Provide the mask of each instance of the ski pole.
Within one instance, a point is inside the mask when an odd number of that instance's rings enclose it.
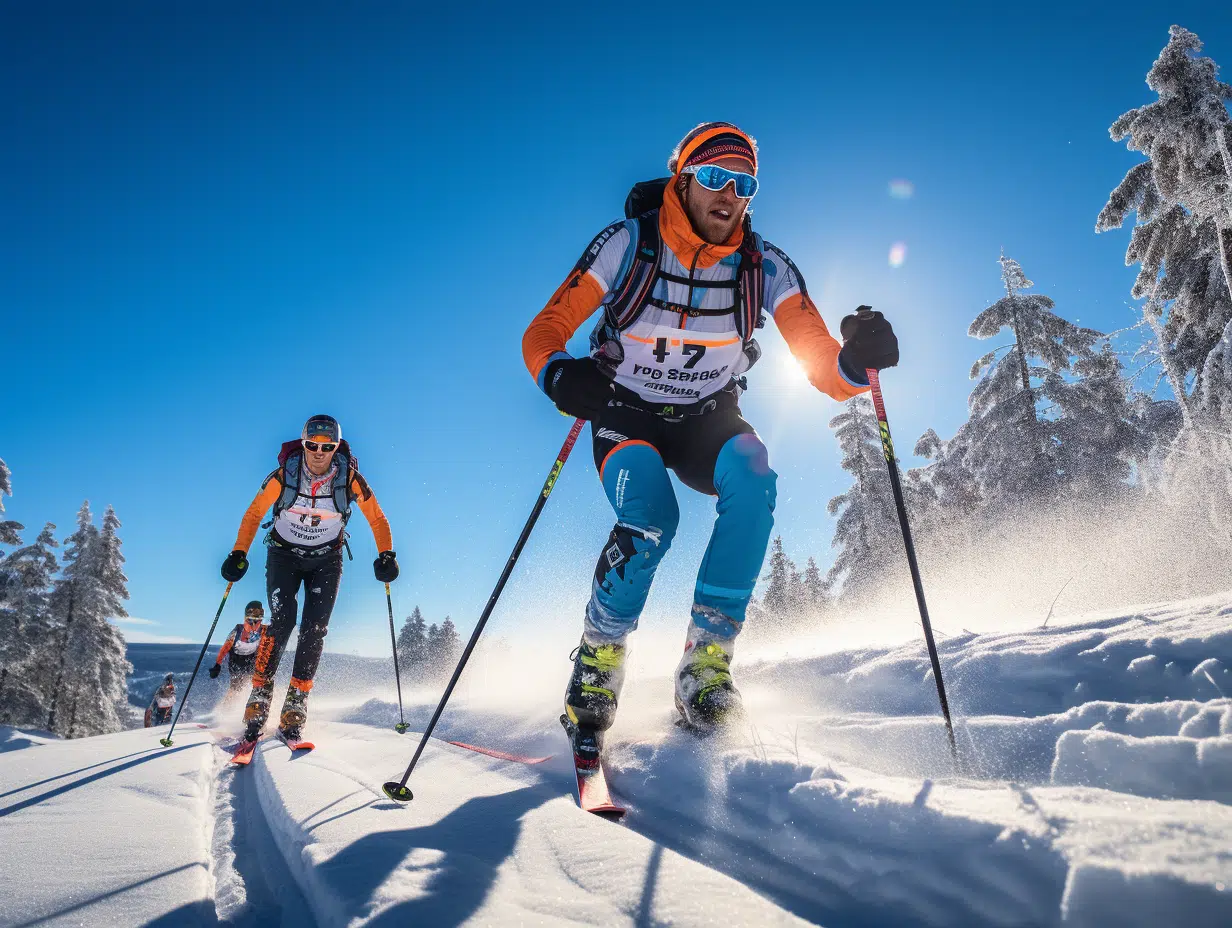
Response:
[[[574,446],[586,420],[580,418],[575,420],[560,450],[531,512],[450,680],[432,717],[422,736],[412,759],[400,781],[391,781],[384,783],[382,788],[385,794],[396,801],[406,803],[413,799],[412,791],[407,787],[407,783],[441,714],[451,695],[473,650],[536,523]]]
[[[173,744],[171,736],[186,703],[194,681],[211,640],[219,618],[224,608],[232,588],[232,583],[228,582],[222,599],[208,633],[185,691],[170,728],[166,737],[160,740],[160,744],[170,748]]]
[[[940,664],[927,607],[906,509],[877,370],[870,368],[865,371],[872,389],[872,395],[878,421],[882,447],[889,471],[890,480],[926,641],[935,679],[941,709],[946,725],[949,746],[957,770],[959,763],[954,732]]]
[[[400,677],[397,646],[395,634],[391,595],[389,583],[385,583],[390,630],[398,698],[400,721],[393,729],[400,734],[405,733],[409,727],[404,718],[400,682]]]

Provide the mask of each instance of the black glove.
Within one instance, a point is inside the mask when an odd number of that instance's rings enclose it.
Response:
[[[603,373],[594,359],[587,357],[576,359],[559,359],[547,365],[544,382],[547,393],[558,409],[570,416],[590,420],[597,418],[613,397],[612,379]]]
[[[373,563],[375,577],[379,582],[386,583],[394,582],[399,575],[399,569],[394,551],[388,550],[380,553]]]
[[[216,679],[220,675],[221,669],[221,664],[214,664],[209,670],[209,675],[211,679]]]
[[[224,561],[221,569],[222,577],[229,582],[234,583],[242,579],[249,566],[245,552],[238,550],[233,550]]]
[[[880,370],[897,365],[899,360],[898,342],[891,326],[881,312],[872,310],[870,306],[860,306],[855,314],[844,317],[839,330],[845,342],[839,354],[839,361],[848,375],[855,375],[854,379],[866,381],[866,369]]]

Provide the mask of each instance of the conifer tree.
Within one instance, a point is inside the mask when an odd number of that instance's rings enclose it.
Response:
[[[887,563],[897,540],[898,524],[876,416],[868,396],[860,396],[847,402],[844,411],[830,421],[843,455],[841,466],[853,476],[852,486],[845,492],[831,499],[828,504],[829,514],[838,516],[832,545],[840,551],[827,575],[826,584],[828,592],[841,587],[844,594],[867,587]]]
[[[765,578],[769,582],[762,603],[762,608],[778,622],[782,622],[790,610],[792,601],[791,578],[796,569],[794,564],[784,551],[782,536],[778,535],[773,540],[769,560],[769,570]]]
[[[972,367],[971,377],[980,377],[969,399],[971,415],[963,438],[968,450],[965,456],[986,501],[997,507],[1023,505],[1055,494],[1062,477],[1057,459],[1055,432],[1051,423],[1042,419],[1036,407],[1039,396],[1035,383],[1052,374],[1070,371],[1073,356],[1087,357],[1101,333],[1077,326],[1052,312],[1054,301],[1045,295],[1023,292],[1034,286],[1014,259],[1000,256],[1005,296],[983,310],[972,323],[968,333],[975,338],[989,338],[1008,328],[1013,341],[980,357]]]
[[[456,628],[450,617],[446,616],[441,625],[438,638],[439,658],[442,674],[446,675],[452,672],[460,656],[461,650],[459,638]]]
[[[427,657],[427,641],[426,626],[419,607],[416,605],[400,631],[397,644],[400,663],[407,672],[421,673]]]
[[[0,519],[0,545],[17,546],[21,544],[20,538],[18,534],[25,527],[19,523]],[[11,472],[2,459],[0,459],[0,514],[5,511],[2,497],[12,495],[11,478]]]
[[[1128,488],[1132,473],[1132,463],[1141,457],[1141,450],[1146,439],[1139,429],[1141,421],[1135,414],[1133,393],[1122,373],[1120,361],[1106,342],[1101,351],[1078,359],[1073,365],[1074,379],[1067,379],[1051,370],[1046,376],[1042,393],[1053,401],[1057,417],[1053,425],[1057,441],[1057,466],[1068,491],[1081,496],[1106,496]]]
[[[806,601],[809,605],[815,608],[822,605],[826,598],[823,578],[814,558],[810,556],[807,560],[806,568],[803,575],[803,583]]]
[[[1147,84],[1159,99],[1126,112],[1112,124],[1109,136],[1148,157],[1133,167],[1112,192],[1096,223],[1097,233],[1122,226],[1131,212],[1136,220],[1125,263],[1141,265],[1132,296],[1143,301],[1143,321],[1150,327],[1159,358],[1188,427],[1193,427],[1195,412],[1189,396],[1191,378],[1200,374],[1232,320],[1232,124],[1225,104],[1232,100],[1232,86],[1219,81],[1215,61],[1198,55],[1203,45],[1195,34],[1174,24],[1167,44],[1147,75]]]
[[[436,623],[432,623],[428,628],[426,635],[424,670],[424,678],[431,680],[437,679],[440,675],[441,655],[441,640],[440,629]]]
[[[55,526],[48,522],[34,543],[14,551],[0,562],[0,570],[8,579],[3,599],[0,603],[0,723],[25,727],[40,727],[46,722],[48,702],[54,683],[56,662],[46,643],[56,639],[50,612],[50,595],[58,566],[54,548],[59,547],[54,535]]]
[[[48,728],[69,738],[106,733],[121,729],[126,712],[126,679],[132,668],[126,658],[124,637],[109,619],[126,616],[122,603],[128,597],[118,534],[119,520],[109,506],[100,532],[94,525],[87,501],[78,513],[78,529],[67,539],[63,573],[52,595],[52,611],[63,616],[61,654]]]

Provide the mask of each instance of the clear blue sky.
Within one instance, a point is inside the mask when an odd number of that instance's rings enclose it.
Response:
[[[755,225],[796,259],[831,326],[862,301],[882,308],[900,333],[904,363],[884,379],[892,426],[904,454],[928,426],[948,436],[964,417],[970,362],[987,348],[965,337],[968,322],[999,293],[997,257],[1003,246],[1068,317],[1108,330],[1130,323],[1124,234],[1094,235],[1095,216],[1135,156],[1106,137],[1117,115],[1152,98],[1143,80],[1175,21],[1197,32],[1214,58],[1232,70],[1232,18],[1220,2],[1045,4],[1025,6],[882,4],[825,11],[813,5],[693,4],[637,20],[628,7],[281,3],[10,3],[0,33],[0,353],[5,375],[0,453],[15,473],[8,518],[69,528],[81,499],[119,510],[134,616],[158,622],[143,631],[200,640],[224,586],[217,573],[243,512],[283,441],[319,410],[337,415],[390,519],[404,574],[394,588],[399,617],[418,601],[431,621],[449,611],[465,635],[483,605],[567,428],[521,365],[520,334],[594,234],[618,215],[631,182],[660,174],[671,145],[699,120],[731,119],[759,137],[763,169]],[[846,484],[827,423],[837,406],[801,385],[772,326],[743,409],[768,442],[780,480],[778,526],[791,554],[828,561],[831,526],[824,504]],[[545,629],[563,646],[576,634],[595,556],[612,521],[586,447],[571,460],[492,627],[500,635]],[[387,632],[371,537],[358,512],[351,525],[357,560],[348,567],[328,646],[380,654]],[[682,628],[712,514],[709,500],[681,491],[685,523],[653,593],[646,622]],[[235,595],[263,597],[263,555]],[[900,177],[915,185],[912,199],[891,197],[887,185]],[[894,242],[908,248],[901,268],[886,260]]]

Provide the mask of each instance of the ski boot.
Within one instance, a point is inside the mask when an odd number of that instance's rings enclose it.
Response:
[[[626,648],[623,643],[610,643],[591,646],[584,637],[572,656],[574,661],[574,669],[567,689],[565,703],[565,717],[576,728],[600,733],[610,728],[614,721],[619,694],[623,683]]]
[[[301,742],[301,730],[307,718],[307,698],[312,686],[312,682],[292,678],[285,697],[279,723],[278,737],[285,742]]]
[[[243,717],[245,724],[244,742],[255,742],[259,739],[268,717],[272,696],[273,680],[259,681],[254,677],[254,685],[245,708]]]
[[[743,716],[743,704],[739,691],[735,688],[730,671],[734,640],[717,636],[691,623],[684,654],[676,670],[675,685],[675,703],[685,726],[701,734],[707,734],[718,728],[729,726]]]

